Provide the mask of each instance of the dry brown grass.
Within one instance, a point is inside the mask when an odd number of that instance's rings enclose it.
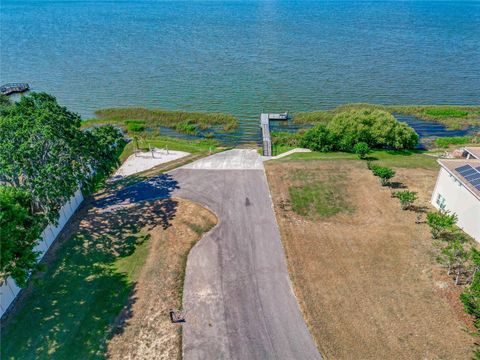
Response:
[[[377,179],[366,168],[364,163],[357,161],[292,161],[267,163],[267,173],[292,281],[304,315],[321,353],[327,359],[470,359],[473,339],[465,329],[467,325],[457,297],[449,294],[452,287],[434,258],[434,251],[427,225],[415,225],[416,213],[412,211],[402,211],[397,199],[391,197],[391,189],[381,187]],[[289,205],[288,190],[296,170],[310,171],[321,180],[327,181],[331,172],[341,172],[349,177],[349,181],[336,184],[337,191],[345,193],[354,212],[342,212],[328,218],[310,219],[294,213]],[[396,180],[419,192],[419,205],[428,206],[429,197],[435,183],[436,171],[423,169],[397,169]]]
[[[112,359],[181,359],[181,325],[171,323],[169,316],[169,308],[181,309],[184,272],[188,252],[198,239],[216,223],[216,217],[209,211],[197,204],[183,200],[178,200],[176,214],[169,227],[165,229],[158,226],[149,231],[150,236],[148,255],[135,286],[135,292],[131,299],[132,304],[122,313],[119,320],[120,324],[118,333],[110,340],[108,348],[108,356]]]

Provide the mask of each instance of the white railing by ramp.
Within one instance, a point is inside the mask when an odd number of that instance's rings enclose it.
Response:
[[[57,225],[48,225],[43,231],[35,250],[39,252],[39,260],[42,259],[67,222],[77,209],[84,199],[81,191],[79,188],[70,199],[59,211],[59,217]],[[6,312],[20,292],[21,288],[17,286],[14,280],[10,277],[5,280],[5,281],[0,287],[0,318]]]

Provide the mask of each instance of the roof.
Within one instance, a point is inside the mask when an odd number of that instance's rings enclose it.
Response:
[[[441,159],[443,160],[438,160],[439,164],[452,175],[475,196],[480,200],[480,160],[478,159],[447,160]]]
[[[480,147],[465,147],[465,150],[472,155],[477,159],[480,159]]]

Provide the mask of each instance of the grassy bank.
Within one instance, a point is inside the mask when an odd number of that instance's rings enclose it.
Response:
[[[379,109],[398,114],[414,116],[423,120],[445,124],[450,129],[462,129],[471,126],[480,126],[480,106],[433,105],[382,105],[363,103],[355,103],[342,105],[332,109],[320,111],[308,112],[301,112],[294,115],[294,123],[307,124],[327,123],[337,114],[345,111],[363,108],[374,109]]]
[[[158,109],[151,109],[133,107],[129,108],[108,108],[95,111],[97,118],[88,120],[83,123],[84,127],[100,124],[115,124],[121,126],[126,129],[132,122],[136,122],[142,127],[155,130],[162,126],[168,127],[180,132],[190,134],[196,134],[200,130],[205,130],[213,127],[222,129],[222,131],[229,132],[237,128],[238,124],[237,120],[233,115],[218,113],[194,112],[178,111]]]
[[[428,152],[418,150],[407,151],[409,150],[401,151],[377,150],[368,155],[368,159],[381,166],[404,168],[438,169],[438,165],[435,157],[428,155]],[[308,153],[296,153],[275,161],[280,161],[285,162],[301,160],[358,160],[358,156],[352,153],[338,152],[312,152]]]
[[[479,146],[480,142],[480,133],[479,135],[473,136],[450,137],[443,137],[435,139],[435,145],[439,148],[447,148],[452,145],[457,146],[461,145],[464,146],[472,145],[473,146]]]
[[[353,210],[348,201],[343,191],[338,191],[338,189],[343,189],[348,182],[345,171],[334,174],[327,174],[323,177],[319,176],[316,170],[310,169],[295,169],[290,176],[289,181],[292,185],[288,189],[289,197],[291,202],[292,210],[298,214],[310,218],[326,218],[342,212],[350,212]]]

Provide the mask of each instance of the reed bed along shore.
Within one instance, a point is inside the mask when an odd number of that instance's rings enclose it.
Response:
[[[394,114],[413,116],[423,120],[444,124],[449,129],[464,129],[471,126],[480,126],[480,106],[435,105],[383,105],[364,103],[355,103],[342,105],[332,109],[309,112],[302,112],[294,114],[294,122],[300,124],[308,124],[327,123],[337,114],[341,112],[346,111],[363,108],[384,110]]]
[[[85,127],[98,124],[114,124],[126,127],[134,121],[148,128],[163,126],[168,127],[180,132],[192,134],[199,130],[206,130],[212,128],[219,129],[224,132],[230,132],[238,127],[238,122],[235,116],[228,114],[218,113],[196,112],[179,111],[159,109],[150,109],[138,107],[128,107],[124,108],[106,108],[95,111],[96,118],[85,121],[83,125]]]

